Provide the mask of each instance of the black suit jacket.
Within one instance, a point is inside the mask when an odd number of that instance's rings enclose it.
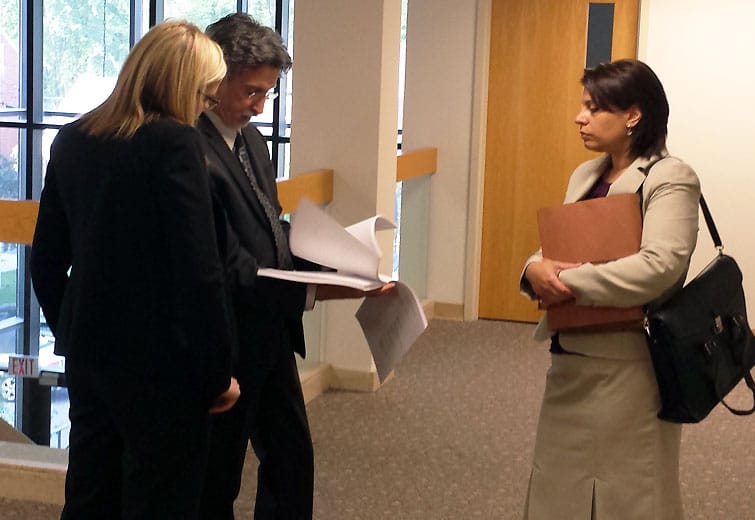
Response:
[[[275,243],[267,218],[238,160],[211,121],[202,114],[197,126],[204,138],[205,155],[210,173],[213,196],[226,213],[230,246],[226,260],[227,277],[233,285],[239,346],[239,362],[242,369],[240,376],[264,368],[267,359],[274,349],[289,348],[304,356],[305,350],[302,318],[306,297],[306,285],[256,276],[257,267],[276,267]],[[250,150],[250,159],[260,187],[280,213],[275,173],[264,138],[252,124],[241,130]]]
[[[204,385],[208,399],[216,396],[227,388],[230,375],[230,344],[223,269],[218,252],[210,189],[198,133],[195,128],[165,119],[146,124],[130,140],[96,139],[84,133],[75,122],[62,128],[53,143],[31,253],[31,273],[35,291],[50,328],[56,336],[55,353],[71,358],[123,367],[165,379]]]

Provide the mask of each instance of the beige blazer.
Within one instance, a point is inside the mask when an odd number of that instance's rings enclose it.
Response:
[[[658,157],[647,159],[638,157],[609,188],[608,196],[636,192],[642,184],[643,231],[639,253],[599,265],[587,263],[576,268],[562,271],[558,277],[575,293],[577,304],[584,305],[629,307],[663,300],[683,285],[697,238],[700,189],[699,179],[690,167],[677,158],[665,157],[654,165],[646,178],[645,167]],[[639,359],[648,357],[646,342],[641,332],[615,332],[611,333],[563,333],[559,335],[560,344],[567,350],[588,355],[618,359]],[[584,197],[600,176],[610,158],[606,156],[582,163],[573,173],[567,187],[564,203],[574,202]],[[535,339],[546,340],[553,334],[548,328],[547,311],[535,329]],[[536,295],[522,274],[520,284],[521,292],[534,300]],[[526,261],[525,268],[529,263],[543,259],[539,250]]]

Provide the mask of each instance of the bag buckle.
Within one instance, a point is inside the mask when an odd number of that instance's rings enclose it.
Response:
[[[703,344],[703,347],[707,358],[711,358],[713,356],[713,352],[717,349],[717,344],[715,339],[710,339]]]
[[[714,317],[713,322],[713,332],[717,335],[721,335],[724,331],[723,318],[719,315],[718,315]]]

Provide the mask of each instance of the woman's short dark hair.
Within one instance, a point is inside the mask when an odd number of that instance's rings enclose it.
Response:
[[[649,157],[661,153],[665,148],[669,110],[669,106],[663,86],[654,72],[643,62],[631,59],[624,59],[606,63],[602,63],[593,68],[585,69],[581,82],[598,109],[609,111],[626,110],[636,105],[643,116],[632,130],[630,152],[633,157]]]

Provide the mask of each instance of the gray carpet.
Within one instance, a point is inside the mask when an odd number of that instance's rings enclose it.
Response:
[[[540,400],[549,359],[545,345],[530,341],[531,325],[484,321],[465,323],[435,320],[397,369],[394,379],[374,394],[330,391],[308,405],[316,458],[315,520],[398,520],[519,519],[523,503]],[[687,520],[755,520],[755,453],[752,449],[755,417],[735,417],[719,407],[701,424],[684,427],[681,475],[685,511]],[[57,518],[58,509],[36,504],[0,500],[0,519],[47,520]],[[255,482],[255,458],[249,454],[241,497],[236,506],[237,519],[251,520]],[[730,401],[743,405],[747,402],[746,388],[737,388]]]

